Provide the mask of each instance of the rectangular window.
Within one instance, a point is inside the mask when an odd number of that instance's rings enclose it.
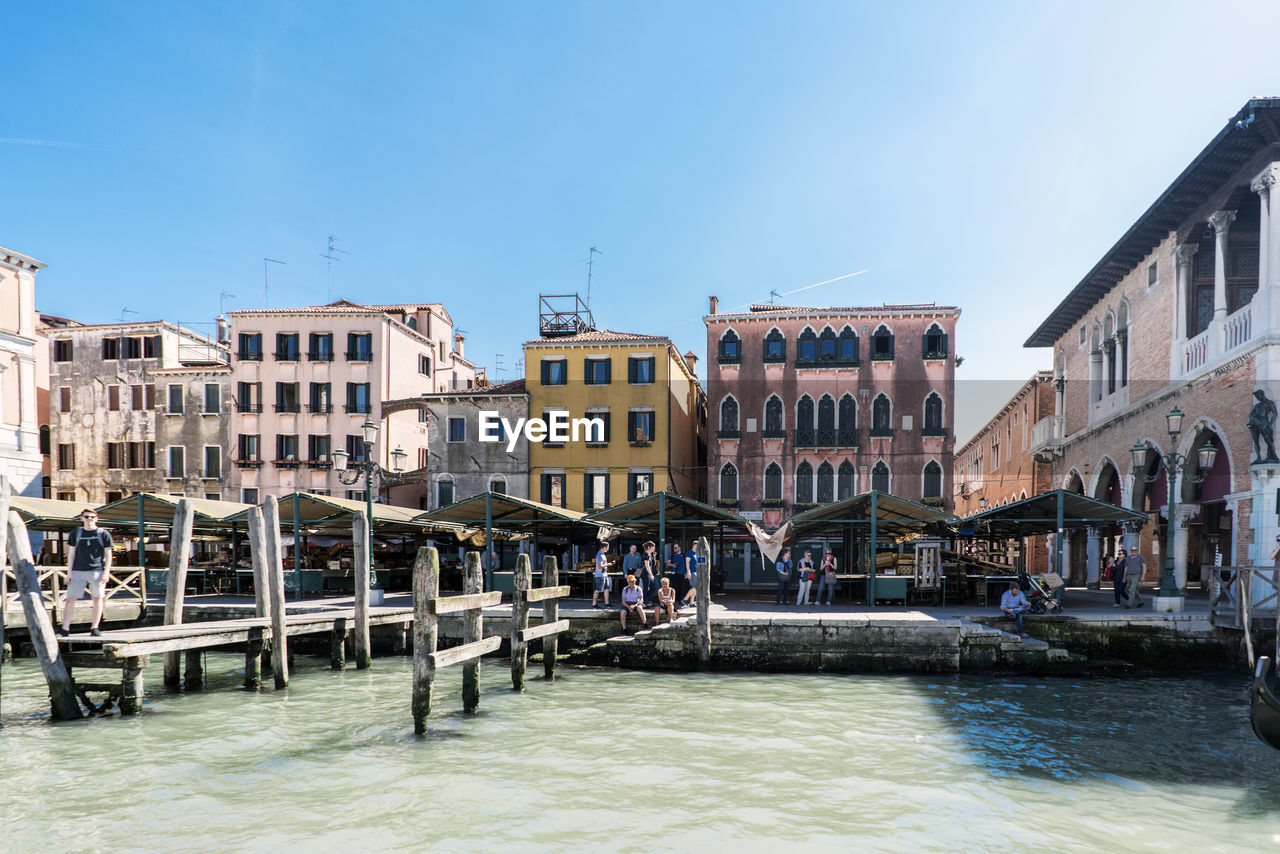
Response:
[[[108,411],[120,411],[120,389],[118,385],[111,385],[107,387],[108,397]]]
[[[299,409],[299,384],[295,382],[276,382],[276,396],[275,411],[281,413],[297,413]]]
[[[120,340],[118,337],[108,337],[103,339],[102,344],[102,358],[105,360],[118,360],[120,357],[120,348],[119,344]]]
[[[185,448],[181,446],[170,446],[168,456],[168,476],[171,478],[183,478],[185,473]]]
[[[418,451],[418,469],[423,470],[427,468],[429,464],[429,452],[427,448],[420,448]]]
[[[204,496],[205,500],[220,501],[221,499],[221,493],[205,493]]]
[[[372,361],[372,333],[348,333],[347,361]]]
[[[587,472],[584,477],[584,505],[586,509],[603,509],[609,507],[608,496],[609,478],[607,473]]]
[[[169,384],[167,388],[167,395],[168,399],[167,412],[171,414],[182,414],[184,410],[184,393],[182,384]]]
[[[67,413],[71,411],[71,387],[60,387],[59,392],[60,412]]]
[[[324,462],[326,463],[330,461],[330,435],[310,435],[308,438],[308,459],[313,462]]]
[[[437,507],[443,507],[448,506],[454,503],[454,485],[452,481],[442,480],[437,483]]]
[[[242,491],[242,503],[249,504],[259,504],[259,491],[255,488],[244,488]]]
[[[346,442],[346,449],[348,456],[350,462],[363,462],[367,461],[366,450],[366,445],[362,435],[348,435]]]
[[[633,473],[628,475],[628,500],[633,500],[645,497],[652,493],[653,486],[651,473]]]
[[[324,414],[332,412],[331,393],[331,384],[327,382],[322,383],[312,382],[309,389],[309,409],[311,413]]]
[[[143,339],[143,354],[145,358],[160,358],[162,354],[161,336],[157,335]]]
[[[584,363],[584,383],[590,385],[601,385],[610,383],[611,359],[607,358],[585,358]]]
[[[204,389],[204,414],[219,414],[221,410],[220,387],[218,384],[212,384],[206,383]]]
[[[121,359],[136,359],[143,358],[143,339],[140,337],[125,337],[121,339]]]
[[[561,473],[554,474],[542,474],[541,479],[541,502],[552,506],[566,507],[565,475]]]
[[[562,442],[553,442],[548,440],[542,443],[542,448],[560,448],[564,446]],[[542,419],[549,427],[551,420],[551,412],[544,410],[542,414]]]
[[[57,499],[63,501],[74,501],[76,497],[75,492],[57,492]],[[111,503],[115,500],[119,500],[118,497],[114,499],[112,497],[112,492],[107,492],[107,503]]]
[[[295,434],[277,434],[276,460],[284,462],[298,462],[298,436]]]
[[[238,459],[245,462],[258,462],[261,460],[260,453],[260,434],[239,434],[237,443]]]
[[[275,359],[278,361],[298,361],[300,357],[299,348],[299,337],[298,333],[277,333],[276,338],[276,346]]]
[[[261,382],[242,382],[237,384],[237,411],[248,413],[258,413],[262,412],[261,389]]]
[[[466,423],[464,418],[450,418],[448,422],[448,442],[464,442],[466,437]]]
[[[125,443],[119,442],[108,443],[107,450],[108,463],[107,464],[108,469],[122,469],[125,467],[126,453],[126,448]]]
[[[144,399],[144,390],[142,384],[136,384],[131,386],[131,409],[137,411],[143,409]]]
[[[155,469],[155,442],[129,442],[128,449],[127,469]]]
[[[351,413],[357,413],[366,414],[371,412],[370,403],[370,384],[347,382],[347,395],[346,412]]]
[[[418,423],[428,423],[430,419],[430,411],[424,408],[420,408],[417,412],[417,417]]]
[[[419,373],[425,376],[431,376],[431,361],[430,357],[424,354],[419,354],[418,361],[418,367]]]
[[[1154,261],[1147,267],[1147,285],[1149,288],[1155,286],[1158,281],[1158,263]]]
[[[366,498],[366,494],[364,490],[346,490],[346,499],[354,501],[364,501]]]
[[[53,360],[56,362],[68,362],[73,360],[73,342],[69,339],[55,339],[53,346]]]
[[[238,359],[249,361],[262,361],[262,333],[240,333],[238,337]]]
[[[603,431],[590,426],[586,427],[583,431],[583,438],[586,444],[593,446],[600,446],[607,445],[610,440],[610,413],[606,411],[586,411],[584,418],[589,419],[600,419],[603,423]]]
[[[545,386],[565,385],[567,381],[567,359],[560,359],[556,360],[542,360],[541,365],[541,384]]]
[[[310,333],[309,338],[308,358],[312,361],[329,362],[333,360],[333,333]]]
[[[650,411],[633,411],[628,414],[628,436],[632,445],[647,445],[652,443],[655,437],[654,426],[654,413]]]
[[[144,408],[147,410],[151,410],[155,409],[155,386],[152,382],[144,385]]]
[[[628,361],[628,382],[632,384],[653,384],[655,375],[655,357],[630,357]]]

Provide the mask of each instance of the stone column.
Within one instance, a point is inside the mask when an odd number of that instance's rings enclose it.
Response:
[[[1099,569],[1101,549],[1101,535],[1098,528],[1087,528],[1086,575],[1086,586],[1092,589],[1100,589],[1100,576]]]
[[[1169,523],[1174,525],[1174,568],[1175,580],[1179,589],[1185,597],[1188,565],[1187,557],[1188,541],[1188,530],[1187,526],[1190,520],[1200,509],[1198,505],[1179,504],[1174,519]]]
[[[1269,210],[1270,206],[1270,191],[1275,179],[1270,166],[1252,180],[1250,186],[1251,190],[1260,196],[1259,257],[1259,293],[1263,290],[1269,282],[1270,258],[1269,240],[1270,222]]]
[[[1195,254],[1199,249],[1199,244],[1180,244],[1174,249],[1175,267],[1175,329],[1172,337],[1173,345],[1171,352],[1171,376],[1176,377],[1183,373],[1182,356],[1184,343],[1188,337],[1188,316],[1191,297],[1192,266]]]
[[[1215,233],[1214,283],[1214,322],[1225,320],[1227,313],[1226,272],[1226,255],[1230,225],[1236,218],[1236,212],[1222,210],[1211,214],[1208,220]]]
[[[1131,522],[1133,523],[1125,523],[1123,527],[1123,540],[1125,549],[1128,550],[1138,548],[1140,542],[1139,535],[1142,528],[1142,523]],[[1152,567],[1149,562],[1148,569],[1148,574],[1150,575]]]
[[[1094,404],[1102,398],[1105,381],[1103,369],[1103,357],[1101,347],[1090,350],[1090,376],[1089,401],[1089,422],[1093,421]]]

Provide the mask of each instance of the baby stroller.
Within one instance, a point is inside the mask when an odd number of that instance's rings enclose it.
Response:
[[[1061,612],[1062,605],[1057,592],[1064,584],[1056,574],[1048,574],[1058,581],[1056,586],[1040,577],[1029,576],[1025,571],[1020,571],[1018,577],[1018,583],[1029,603],[1031,614],[1040,615],[1047,612],[1054,613]]]

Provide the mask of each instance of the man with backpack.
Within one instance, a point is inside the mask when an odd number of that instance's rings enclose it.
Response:
[[[70,532],[68,541],[66,597],[61,627],[57,633],[59,637],[69,637],[75,603],[88,595],[92,603],[90,635],[97,637],[101,634],[99,626],[102,617],[106,578],[111,569],[113,540],[108,531],[97,528],[97,512],[86,508],[81,514],[82,527]]]
[[[784,548],[779,559],[774,563],[778,576],[777,596],[774,605],[784,605],[789,595],[790,582],[792,574],[792,564],[789,548]]]

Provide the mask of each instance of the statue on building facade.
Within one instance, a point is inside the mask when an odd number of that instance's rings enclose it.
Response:
[[[1280,462],[1277,458],[1274,442],[1274,429],[1277,416],[1276,404],[1268,398],[1262,389],[1254,391],[1256,402],[1249,415],[1248,426],[1253,443],[1255,454],[1254,464]],[[1265,459],[1262,453],[1264,442],[1266,451]]]

